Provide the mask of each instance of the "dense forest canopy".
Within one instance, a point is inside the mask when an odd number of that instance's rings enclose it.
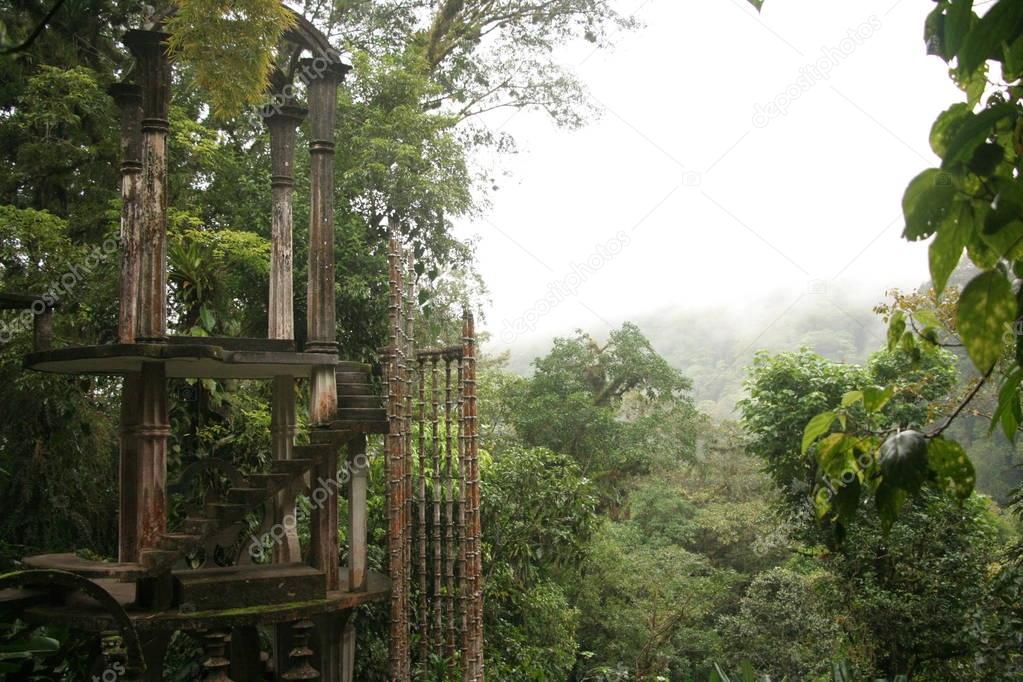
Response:
[[[857,319],[809,308],[799,320],[749,344],[734,328],[689,312],[649,315],[599,333],[566,333],[511,368],[502,354],[484,359],[480,379],[487,673],[492,679],[597,681],[771,679],[1002,680],[1022,677],[1020,531],[1013,511],[1022,478],[1016,437],[1020,424],[1023,197],[1019,175],[1023,141],[1023,2],[939,0],[926,24],[926,49],[947,62],[964,98],[939,116],[930,139],[941,164],[914,179],[905,194],[906,238],[930,239],[931,282],[881,301],[857,302]],[[492,179],[473,161],[479,151],[512,152],[516,140],[481,123],[481,114],[499,109],[533,109],[566,129],[583,125],[595,112],[584,85],[558,64],[554,50],[570,40],[606,47],[639,24],[611,0],[411,0],[288,3],[331,37],[353,67],[339,95],[335,188],[337,332],[343,358],[370,360],[386,339],[386,220],[392,218],[415,254],[420,295],[416,329],[425,344],[455,342],[461,308],[485,290],[485,273],[476,272],[473,243],[456,239],[451,221],[484,215]],[[131,67],[119,40],[125,29],[155,20],[151,8],[118,0],[0,1],[0,291],[55,296],[57,344],[111,343],[117,335],[118,121],[107,89]],[[178,0],[169,29],[175,58],[170,144],[169,315],[174,334],[260,336],[267,326],[270,183],[268,136],[259,110],[282,56],[272,50],[295,17],[271,0]],[[66,551],[107,559],[116,554],[118,380],[25,373],[20,362],[31,346],[30,325],[7,311],[0,313],[0,558],[6,568],[30,552]],[[268,469],[268,389],[254,381],[177,381],[172,398],[171,479],[192,463],[219,457],[250,473]],[[81,678],[82,642],[64,630],[27,628],[0,612],[0,672]],[[357,680],[386,680],[386,608],[368,607],[361,614]],[[297,320],[304,320],[308,202],[295,205]],[[379,486],[370,505],[373,568],[385,564],[386,510]],[[171,650],[173,680],[195,679],[199,653],[182,639]],[[308,194],[308,158],[300,154],[295,172],[299,198]],[[48,648],[24,655],[33,637],[46,637]],[[384,478],[382,458],[375,457],[370,477]]]

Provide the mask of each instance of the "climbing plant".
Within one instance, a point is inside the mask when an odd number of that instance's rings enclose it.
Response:
[[[964,253],[977,270],[960,291],[951,325],[943,325],[933,309],[921,308],[908,316],[900,309],[889,314],[888,345],[919,359],[926,348],[950,344],[963,346],[980,377],[940,424],[925,430],[918,424],[898,423],[882,428],[877,420],[895,389],[888,385],[847,392],[835,407],[813,417],[805,427],[802,451],[816,458],[823,473],[814,493],[819,515],[846,523],[856,514],[861,493],[871,494],[883,521],[890,526],[908,498],[927,486],[941,488],[963,500],[973,492],[974,468],[961,445],[943,435],[953,420],[975,399],[984,383],[999,382],[998,404],[991,418],[991,430],[1000,427],[1013,440],[1023,420],[1020,396],[1023,373],[1023,180],[1023,6],[1018,0],[976,3],[972,0],[939,0],[926,20],[924,34],[927,51],[948,63],[950,76],[965,96],[940,114],[932,127],[929,144],[942,163],[919,173],[904,193],[905,240],[916,241],[930,238],[929,261],[935,305],[940,310],[942,296]],[[759,11],[763,3],[750,0]]]

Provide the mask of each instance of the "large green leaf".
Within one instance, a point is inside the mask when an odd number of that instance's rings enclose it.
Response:
[[[834,487],[848,481],[851,477],[855,475],[857,470],[853,447],[855,440],[851,437],[843,433],[834,433],[823,439],[818,446],[818,458],[821,471]]]
[[[947,153],[949,142],[961,126],[972,114],[972,109],[968,104],[961,102],[954,104],[938,116],[933,125],[930,133],[929,142],[932,149],[938,156],[943,158]]]
[[[971,29],[975,15],[972,10],[973,0],[951,0],[944,25],[944,46],[949,56],[957,54],[961,47],[964,39]]]
[[[934,239],[930,245],[928,252],[931,277],[936,296],[941,296],[946,286],[949,278],[961,259],[967,241],[966,236],[972,229],[972,224],[967,221],[972,219],[972,213],[969,206],[966,202],[958,202],[955,219],[945,221],[937,231]]]
[[[985,241],[1003,257],[1013,260],[1023,258],[1023,188],[1018,181],[1005,178],[997,183],[997,194],[990,211],[986,212],[982,235]]]
[[[894,387],[867,386],[864,390],[864,406],[867,412],[874,413],[880,411],[888,402],[894,394]]]
[[[831,501],[831,508],[838,521],[846,525],[850,524],[854,519],[858,510],[861,495],[862,487],[858,478],[854,478],[850,482],[838,487]]]
[[[805,455],[811,445],[818,438],[829,431],[836,418],[836,413],[829,411],[817,415],[808,422],[804,430],[801,448],[801,452]]]
[[[927,445],[926,437],[920,432],[915,430],[905,430],[889,437],[881,446],[879,456],[879,464],[885,483],[913,492],[918,491],[928,476]]]
[[[905,238],[912,241],[923,239],[934,233],[944,221],[955,199],[955,188],[950,174],[939,169],[932,168],[924,171],[911,181],[905,192],[902,203],[906,225],[904,233]]]
[[[883,479],[875,494],[875,504],[883,525],[886,530],[890,528],[898,516],[908,497],[907,491]]]
[[[978,68],[989,58],[998,58],[1002,44],[1018,36],[1023,25],[1023,3],[1018,0],[1000,0],[992,7],[976,22],[963,40],[961,48],[958,53],[958,64],[961,71],[968,73]]]
[[[7,657],[18,656],[30,656],[34,654],[52,653],[60,650],[60,643],[53,638],[37,635],[24,640],[17,640],[10,642],[0,643],[0,654]]]
[[[982,144],[993,134],[995,125],[1003,119],[1016,116],[1015,106],[1007,102],[986,109],[977,114],[972,114],[964,119],[955,129],[948,141],[942,167],[947,168],[955,164],[968,161],[972,158],[978,147]]]
[[[887,333],[887,346],[889,351],[894,350],[898,345],[906,330],[906,322],[904,313],[900,310],[896,310],[891,316]]]
[[[931,440],[927,447],[927,455],[930,468],[934,474],[938,486],[961,499],[966,499],[973,491],[975,483],[975,473],[973,465],[962,446],[957,442],[948,440],[942,437],[936,437]]]
[[[1015,440],[1018,428],[1023,417],[1023,411],[1020,404],[1020,385],[1023,380],[1023,369],[1017,367],[1004,380],[999,390],[998,404],[992,417],[989,433],[993,431],[1000,424],[1006,436],[1011,442]]]
[[[957,327],[967,351],[975,366],[984,374],[990,370],[1001,355],[1003,348],[1003,335],[1007,326],[1012,324],[1016,317],[1016,302],[1009,281],[1000,271],[991,270],[982,273],[969,282],[963,290],[958,304],[957,317]]]

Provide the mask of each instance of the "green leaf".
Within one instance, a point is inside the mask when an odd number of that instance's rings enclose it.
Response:
[[[959,52],[965,37],[969,32],[973,24],[974,15],[972,11],[973,0],[951,0],[944,24],[944,45],[949,58]]]
[[[962,499],[968,498],[973,491],[975,483],[975,473],[973,465],[962,446],[958,442],[947,440],[942,437],[936,437],[931,440],[927,448],[927,455],[930,468],[934,474],[939,487]]]
[[[823,439],[820,443],[818,449],[818,456],[821,472],[832,486],[837,487],[847,482],[850,478],[850,474],[855,475],[857,470],[853,448],[854,440],[843,433],[834,433]]]
[[[864,398],[864,394],[863,391],[853,390],[845,393],[842,398],[841,405],[842,408],[846,408],[858,402],[862,402]]]
[[[887,338],[888,350],[892,351],[896,348],[904,333],[906,328],[905,314],[901,311],[895,311],[892,315],[889,324]]]
[[[764,5],[765,0],[748,0],[754,7],[759,13]]]
[[[879,485],[875,495],[875,504],[884,528],[886,532],[896,520],[908,497],[906,491],[885,480]]]
[[[1016,111],[1014,105],[1007,103],[1003,103],[969,116],[958,126],[948,143],[946,153],[943,160],[942,167],[947,169],[953,164],[967,161],[972,158],[978,146],[985,142],[989,136],[993,135],[995,125],[1003,119],[1009,117],[1015,117]]]
[[[1002,68],[1003,72],[1003,77],[1006,82],[1012,82],[1023,77],[1023,34],[1010,45],[1006,45],[1004,52],[1003,64]]]
[[[889,401],[894,393],[894,386],[885,387],[871,386],[864,389],[864,406],[868,413],[875,413],[881,410]]]
[[[930,327],[939,327],[941,324],[937,314],[932,308],[921,308],[913,311],[912,315],[923,328]]]
[[[891,436],[881,445],[879,456],[879,464],[885,483],[913,492],[918,491],[927,477],[928,470],[926,437],[920,432],[915,430],[905,430]]]
[[[944,12],[944,8],[939,5],[929,13],[925,20],[924,37],[926,47],[928,55],[933,55],[942,57],[945,61],[949,61],[953,55],[946,49],[945,30],[946,18]]]
[[[986,143],[977,147],[968,165],[968,167],[974,174],[987,177],[995,173],[995,172],[1005,157],[1005,150],[1000,144],[992,143]]]
[[[952,105],[938,116],[933,125],[930,133],[929,142],[932,149],[938,156],[943,158],[947,153],[949,142],[959,128],[972,114],[972,109],[968,104],[960,102]]]
[[[1015,441],[1017,430],[1022,419],[1020,401],[1020,385],[1023,380],[1023,368],[1016,367],[1004,380],[999,390],[998,404],[992,417],[989,433],[994,431],[997,426],[1001,425],[1006,436],[1011,441]]]
[[[1003,336],[1006,326],[1012,324],[1016,317],[1016,302],[1009,282],[1000,271],[990,270],[979,275],[968,283],[960,296],[957,313],[957,327],[971,360],[980,372],[986,373],[993,367],[1001,355],[1003,347]]]
[[[836,418],[836,413],[829,411],[817,415],[810,420],[805,427],[801,449],[802,454],[805,455],[810,447],[816,439],[829,431]]]
[[[967,237],[966,249],[970,260],[981,269],[990,269],[996,266],[1000,259],[1000,253],[984,240],[980,230],[970,230],[970,234]],[[982,220],[981,216],[977,214],[976,219],[979,225]],[[975,206],[974,208],[976,212],[980,207]]]
[[[903,210],[906,224],[903,237],[911,241],[923,239],[934,233],[944,221],[955,199],[955,189],[951,175],[939,169],[932,168],[924,171],[911,181],[903,197]]]
[[[56,640],[52,638],[41,636],[34,636],[25,641],[16,641],[0,644],[0,653],[10,654],[11,653],[24,654],[51,653],[60,650],[60,643]]]
[[[972,224],[967,222],[968,217],[972,222],[972,213],[967,213],[968,205],[962,201],[956,219],[944,221],[937,231],[928,251],[931,277],[936,296],[940,297],[947,285],[948,280],[960,261],[966,244],[965,234],[972,230]]]
[[[1023,25],[1023,4],[1017,0],[1000,0],[979,19],[965,37],[958,53],[958,64],[961,72],[969,73],[981,66],[987,59],[997,57],[1002,44],[1018,36]]]
[[[837,489],[831,501],[831,507],[835,514],[839,522],[848,525],[853,521],[858,510],[862,487],[858,478],[854,478],[848,483],[843,485]]]
[[[1023,259],[1023,186],[1014,180],[1002,179],[997,185],[998,191],[991,209],[987,212],[982,233],[983,239],[1003,257],[1013,260]]]

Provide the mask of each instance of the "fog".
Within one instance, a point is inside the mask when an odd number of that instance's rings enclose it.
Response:
[[[752,344],[813,308],[877,328],[870,311],[890,287],[914,288],[927,278],[926,245],[902,241],[901,195],[911,177],[936,162],[927,141],[935,116],[959,97],[940,59],[926,56],[921,29],[930,3],[887,0],[846,3],[799,0],[769,0],[761,16],[743,0],[692,2],[650,0],[620,3],[646,26],[621,38],[614,52],[595,52],[590,45],[566,46],[560,58],[587,85],[602,115],[579,131],[556,130],[539,114],[490,113],[487,125],[515,137],[521,152],[511,157],[476,159],[500,178],[486,214],[458,226],[459,235],[478,239],[479,267],[491,291],[485,326],[491,335],[490,350],[539,348],[576,327],[599,332],[621,321],[713,316]]]

